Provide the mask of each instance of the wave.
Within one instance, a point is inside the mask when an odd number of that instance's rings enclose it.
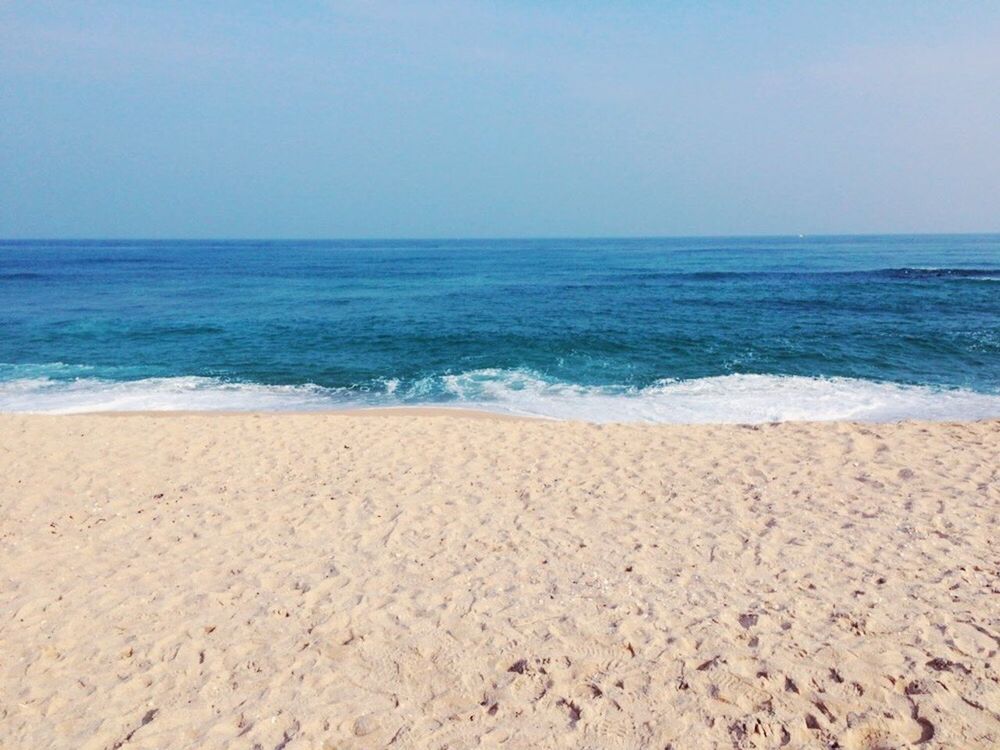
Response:
[[[904,267],[900,268],[884,269],[873,273],[883,275],[889,278],[906,280],[911,279],[923,280],[930,279],[976,280],[987,281],[1000,281],[1000,268],[925,268]]]
[[[772,375],[727,375],[679,381],[665,380],[644,388],[584,386],[544,380],[533,374],[515,371],[485,370],[444,377],[445,385],[461,403],[512,413],[600,422],[719,423],[761,423],[766,422],[848,420],[881,422],[907,419],[964,420],[1000,416],[1000,395],[844,378],[820,378]]]
[[[643,388],[620,386],[589,386],[554,380],[526,370],[487,369],[411,380],[387,379],[366,388],[328,388],[312,384],[278,385],[226,381],[207,377],[167,377],[115,380],[93,377],[51,378],[32,371],[31,376],[0,381],[0,411],[62,414],[101,411],[304,411],[411,406],[460,407],[509,414],[591,422],[734,423],[846,420],[884,422],[911,419],[934,420],[970,420],[1000,416],[1000,395],[845,378],[820,378],[772,375],[729,375],[678,381],[665,380]]]
[[[188,377],[147,378],[121,381],[92,378],[65,380],[37,377],[0,382],[0,411],[7,412],[64,414],[103,411],[302,411],[341,408],[331,397],[330,390],[315,386],[291,386],[225,382],[216,378]]]
[[[792,270],[707,270],[693,271],[659,270],[630,271],[626,269],[615,269],[613,277],[633,282],[683,281],[694,282],[735,281],[745,280],[754,281],[764,279],[776,280],[825,279],[851,279],[877,281],[928,281],[933,280],[956,281],[1000,281],[1000,267],[985,268],[894,267],[863,270],[832,270],[814,269]]]

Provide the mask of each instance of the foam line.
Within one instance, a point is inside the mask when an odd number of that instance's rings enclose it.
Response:
[[[896,421],[905,419],[960,420],[1000,417],[1000,395],[843,378],[817,378],[771,375],[730,375],[681,381],[664,381],[639,389],[620,386],[586,386],[553,380],[522,370],[479,370],[403,382],[389,378],[373,389],[324,388],[316,385],[270,385],[228,382],[206,377],[177,377],[118,380],[93,377],[55,378],[37,375],[0,381],[0,412],[75,413],[101,411],[309,411],[387,406],[459,406],[503,413],[595,422],[740,423],[816,420]]]

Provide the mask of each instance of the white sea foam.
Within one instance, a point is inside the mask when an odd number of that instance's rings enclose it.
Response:
[[[550,380],[528,371],[487,369],[423,379],[406,384],[387,380],[381,392],[323,388],[315,385],[268,385],[226,382],[204,377],[153,378],[125,381],[84,378],[69,380],[29,377],[0,382],[0,412],[74,413],[100,411],[161,411],[184,410],[227,411],[307,411],[385,406],[451,406],[557,419],[599,422],[724,423],[818,420],[898,421],[903,419],[958,420],[1000,417],[1000,395],[840,378],[818,378],[766,375],[732,375],[681,381],[663,381],[640,390],[621,386],[586,386]]]
[[[316,410],[332,408],[331,391],[314,386],[281,386],[224,382],[213,378],[193,377],[152,378],[123,381],[83,378],[72,380],[57,380],[41,377],[0,382],[0,411],[63,414],[102,411],[178,411],[182,410],[229,411],[275,411]]]
[[[731,375],[680,381],[663,381],[644,389],[598,388],[546,381],[528,374],[499,371],[480,371],[446,378],[448,388],[466,405],[529,415],[600,422],[725,423],[756,423],[776,421],[849,420],[881,422],[906,419],[959,420],[1000,416],[1000,394],[984,394],[961,390],[948,390],[844,378],[818,378],[764,375]]]

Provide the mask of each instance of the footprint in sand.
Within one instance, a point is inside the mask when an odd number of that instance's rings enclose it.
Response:
[[[904,745],[917,744],[929,741],[935,733],[933,724],[925,719],[912,719],[908,717],[897,717],[889,718],[871,713],[861,715],[849,714],[847,718],[848,730],[841,739],[841,744],[844,750],[887,750]]]

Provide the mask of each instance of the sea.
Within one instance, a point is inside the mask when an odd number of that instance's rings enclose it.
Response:
[[[58,413],[149,410],[305,411],[383,407],[455,407],[590,422],[753,423],[798,420],[959,420],[1000,417],[1000,235],[709,238],[259,241],[0,241],[0,411]]]

